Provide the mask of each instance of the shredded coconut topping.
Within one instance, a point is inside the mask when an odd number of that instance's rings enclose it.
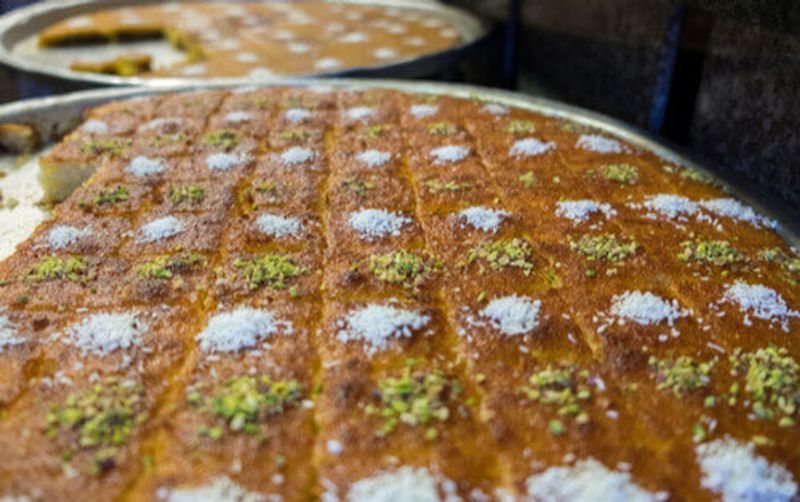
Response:
[[[511,147],[509,151],[509,155],[517,158],[535,156],[541,155],[551,150],[555,149],[555,142],[543,142],[534,138],[524,138],[526,139],[517,140]]]
[[[434,159],[434,164],[440,165],[458,162],[466,158],[471,152],[470,148],[464,146],[454,145],[446,145],[448,146],[439,147],[432,150],[431,154]]]
[[[258,55],[252,52],[243,52],[236,55],[236,61],[243,63],[255,63],[259,61]]]
[[[287,47],[290,52],[297,54],[301,54],[309,52],[311,49],[311,45],[305,43],[297,42],[287,43]]]
[[[475,206],[463,210],[458,213],[460,219],[476,229],[482,231],[495,233],[504,219],[510,215],[504,210],[491,209],[480,206]],[[462,222],[461,226],[463,229],[464,225]]]
[[[687,316],[688,312],[680,308],[680,304],[675,300],[667,301],[649,292],[629,291],[619,295],[615,295],[612,299],[610,314],[620,319],[629,320],[641,325],[657,324],[666,321],[671,327],[676,319]]]
[[[590,200],[579,200],[575,201],[561,201],[557,203],[556,215],[562,217],[568,218],[574,222],[585,222],[594,213],[602,213],[607,219],[616,216],[617,212],[607,203],[600,203]]]
[[[230,170],[248,163],[251,159],[250,155],[245,153],[223,153],[221,152],[212,154],[206,157],[206,166],[213,171],[230,171]]]
[[[411,219],[402,215],[381,209],[362,209],[350,214],[348,220],[349,225],[360,234],[361,238],[368,241],[388,235],[395,236],[399,236],[401,228],[405,225],[411,223]]]
[[[507,115],[510,111],[509,107],[498,103],[486,103],[481,109],[481,111],[497,116],[502,116]]]
[[[275,238],[281,238],[289,236],[297,236],[300,232],[302,228],[302,224],[297,218],[287,217],[271,214],[262,214],[256,219],[256,224],[260,231],[265,234]]]
[[[107,134],[109,131],[109,127],[107,123],[103,121],[95,119],[90,119],[83,124],[82,131],[86,133],[93,134]]]
[[[224,121],[230,123],[245,123],[250,122],[253,118],[253,114],[249,112],[245,111],[234,111],[229,113],[224,116]]]
[[[286,165],[295,165],[308,162],[314,159],[315,153],[311,150],[307,148],[295,146],[284,151],[280,156],[281,162]]]
[[[250,492],[236,483],[224,475],[214,479],[210,484],[198,487],[177,489],[167,492],[166,497],[168,502],[264,502],[267,498],[257,492]]]
[[[125,171],[138,177],[145,177],[156,174],[161,173],[165,171],[165,167],[161,159],[153,159],[143,156],[138,156],[131,160]]]
[[[153,242],[173,237],[184,231],[184,226],[182,222],[173,216],[167,216],[152,221],[140,227],[138,242],[143,243]]]
[[[645,490],[634,483],[629,473],[611,470],[593,458],[577,461],[574,466],[551,467],[542,473],[529,477],[526,483],[529,500],[540,502],[592,502],[596,501],[613,502],[654,502],[666,499],[666,494],[660,493],[654,494]]]
[[[750,223],[757,227],[765,226],[771,228],[777,228],[778,223],[756,213],[751,207],[747,206],[732,198],[720,198],[709,200],[701,201],[700,204],[703,208],[719,216],[731,218],[736,220]]]
[[[392,155],[391,153],[372,149],[359,153],[356,157],[357,160],[369,167],[378,167],[384,165],[391,159]]]
[[[375,116],[377,112],[374,108],[363,106],[357,106],[359,107],[354,107],[347,110],[344,113],[345,118],[352,121],[364,121]]]
[[[585,134],[580,136],[576,144],[576,147],[586,150],[602,153],[623,153],[623,146],[616,140],[598,135],[587,135]]]
[[[324,58],[315,62],[315,68],[322,70],[334,69],[342,66],[342,61],[338,59],[334,58]]]
[[[93,232],[90,226],[80,229],[75,227],[64,225],[56,225],[47,233],[47,241],[51,249],[55,250],[59,250],[74,244],[82,238],[91,236]]]
[[[242,306],[230,312],[217,314],[210,319],[207,326],[197,337],[201,349],[206,352],[237,352],[243,349],[253,348],[259,343],[278,332],[279,327],[285,326],[287,330],[291,329],[291,323],[278,321],[271,312]]]
[[[362,43],[368,40],[368,37],[364,33],[358,32],[352,32],[342,36],[338,40],[342,43],[349,44]]]
[[[387,48],[379,48],[373,51],[374,56],[379,59],[391,59],[396,58],[398,54],[397,51],[391,48]]]
[[[79,349],[84,353],[92,353],[96,355],[105,356],[119,349],[125,350],[141,344],[141,336],[147,330],[147,326],[136,318],[136,314],[131,312],[124,313],[107,313],[95,314],[68,328],[63,335],[63,342]]]
[[[404,466],[392,472],[384,472],[369,478],[360,480],[352,484],[347,495],[347,502],[441,502],[437,487],[437,479],[427,469],[422,467],[416,468],[408,466]],[[448,497],[447,501],[459,500],[457,497],[453,499]]]
[[[434,115],[439,112],[439,107],[434,105],[426,104],[417,104],[411,106],[410,111],[411,115],[418,119],[428,117]]]
[[[337,322],[338,331],[337,339],[342,342],[359,341],[364,343],[369,354],[386,349],[391,338],[408,338],[412,336],[412,331],[421,329],[429,322],[430,317],[416,312],[387,305],[372,304],[351,312]]]
[[[671,219],[675,219],[684,216],[691,216],[698,212],[697,204],[686,197],[669,194],[659,194],[648,198],[643,204],[645,208],[658,213]]]
[[[308,110],[301,108],[291,108],[285,111],[284,116],[286,120],[293,123],[297,123],[302,122],[308,119],[312,116],[312,113]]]
[[[697,458],[703,475],[701,482],[702,486],[720,495],[723,502],[754,502],[758,501],[787,502],[794,499],[797,494],[798,487],[790,472],[781,465],[771,464],[763,457],[756,454],[753,444],[743,444],[731,438],[724,438],[701,444],[696,447]]]
[[[9,347],[22,344],[26,341],[19,336],[16,328],[9,318],[4,315],[0,315],[0,354],[2,354],[6,347]]]
[[[203,64],[194,64],[185,66],[181,69],[180,73],[185,76],[196,76],[205,74],[208,68]]]
[[[789,308],[784,300],[775,290],[759,284],[749,284],[737,280],[733,285],[728,286],[721,300],[738,304],[740,311],[746,315],[752,315],[757,318],[780,324],[784,327],[784,330],[788,329],[788,319],[794,317],[800,317],[800,313]],[[746,317],[746,325],[749,321]]]
[[[257,67],[250,70],[248,74],[249,77],[256,80],[268,80],[274,77],[274,73],[270,69],[263,67]]]
[[[539,324],[539,316],[541,305],[541,301],[522,296],[512,295],[494,299],[480,312],[481,317],[487,319],[492,326],[506,335],[514,336],[532,332]]]
[[[139,130],[141,132],[175,127],[183,124],[184,120],[180,118],[159,118],[150,121],[140,127]]]

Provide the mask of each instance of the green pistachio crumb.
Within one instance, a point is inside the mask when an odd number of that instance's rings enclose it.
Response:
[[[785,252],[778,247],[762,249],[758,254],[758,255],[761,260],[778,264],[782,270],[792,273],[800,273],[800,256],[793,256]]]
[[[376,125],[367,127],[364,132],[363,136],[369,139],[376,139],[382,136],[384,132],[390,130],[392,126],[387,124],[380,125]]]
[[[607,179],[622,184],[633,184],[638,180],[639,174],[638,170],[635,166],[628,164],[623,163],[619,164],[607,164],[602,167],[603,176]]]
[[[175,205],[179,205],[183,204],[194,205],[198,204],[205,199],[205,190],[203,187],[195,185],[186,185],[182,186],[176,186],[170,187],[168,196],[171,202]]]
[[[532,171],[528,171],[518,177],[518,181],[527,189],[531,188],[537,184],[537,179],[535,175]]]
[[[83,153],[96,155],[103,154],[108,154],[114,156],[120,155],[126,151],[128,147],[132,144],[133,140],[129,138],[112,138],[102,139],[92,138],[84,141],[80,146],[80,148]]]
[[[512,134],[518,135],[523,134],[529,134],[535,131],[535,127],[533,122],[524,120],[512,120],[505,128],[505,132]]]
[[[429,134],[439,136],[448,136],[457,133],[457,126],[454,124],[446,122],[436,122],[428,125],[428,130]]]
[[[573,419],[579,424],[586,424],[589,420],[588,414],[581,407],[592,399],[592,390],[589,384],[589,371],[568,365],[557,366],[549,365],[547,367],[534,373],[529,377],[527,385],[520,388],[519,393],[529,400],[543,405],[556,408],[558,415]]]
[[[737,349],[729,358],[733,376],[744,376],[744,391],[748,396],[751,409],[758,418],[772,421],[777,418],[782,426],[792,425],[800,407],[800,364],[783,348],[778,348],[772,345],[753,352],[747,352]],[[736,394],[739,389],[738,385],[735,389],[731,388],[731,394]]]
[[[181,132],[174,134],[161,134],[157,135],[150,140],[150,145],[153,147],[158,148],[177,143],[182,143],[187,141],[187,135]]]
[[[631,239],[627,241],[618,237],[614,234],[607,234],[591,235],[585,234],[576,239],[570,236],[569,239],[570,248],[591,261],[598,260],[610,261],[614,263],[618,262],[635,253],[639,246],[635,240]]]
[[[680,178],[687,179],[705,184],[713,184],[713,179],[709,176],[694,169],[686,167],[682,169],[680,173]]]
[[[508,267],[520,268],[525,276],[529,276],[533,269],[531,244],[526,240],[521,238],[511,238],[513,239],[490,240],[482,243],[467,252],[465,260],[458,265],[464,267],[477,262],[481,274],[485,273],[485,263],[491,270],[498,271]]]
[[[657,390],[670,389],[676,397],[680,397],[685,393],[708,386],[711,381],[711,372],[717,360],[699,363],[686,356],[681,356],[676,359],[661,359],[651,356],[648,362],[651,372],[657,383]]]
[[[450,180],[446,181],[438,180],[426,180],[425,185],[429,191],[434,194],[442,192],[449,192],[453,193],[467,190],[473,187],[468,183],[460,183]]]
[[[55,256],[49,256],[42,259],[25,273],[27,280],[34,282],[41,282],[65,279],[74,282],[88,282],[92,277],[91,268],[85,258],[78,256],[59,257]]]
[[[129,194],[128,189],[124,186],[120,185],[113,188],[106,189],[102,189],[93,197],[92,202],[95,206],[115,205],[121,202],[127,201],[129,198]]]
[[[302,275],[309,273],[308,269],[294,262],[291,258],[281,255],[263,255],[246,260],[236,259],[233,264],[234,268],[239,269],[243,279],[251,289],[255,289],[265,284],[271,288],[277,290],[285,289],[290,281]]]
[[[162,279],[160,280],[172,279],[175,274],[179,274],[191,270],[201,262],[201,258],[197,255],[184,253],[184,254],[160,256],[151,261],[141,264],[136,267],[136,272],[141,279]]]
[[[356,194],[359,198],[365,198],[368,191],[374,189],[375,187],[374,181],[375,177],[370,178],[368,181],[353,177],[348,177],[343,180],[341,184],[343,188],[349,192]]]
[[[419,256],[409,251],[400,250],[381,255],[373,255],[369,257],[368,269],[378,280],[392,284],[397,284],[409,289],[417,289],[435,273],[442,266],[440,262],[433,258]]]
[[[203,144],[220,147],[226,150],[229,150],[234,148],[240,144],[242,140],[241,134],[235,130],[227,129],[221,129],[223,130],[212,131],[208,133],[203,140]]]
[[[552,434],[558,436],[562,435],[566,432],[566,428],[561,420],[554,419],[549,422],[549,429]]]
[[[719,266],[730,265],[745,261],[744,255],[731,245],[728,241],[722,240],[708,240],[700,238],[696,238],[693,240],[688,240],[681,243],[682,250],[678,255],[679,260],[687,262],[691,261],[711,264]]]

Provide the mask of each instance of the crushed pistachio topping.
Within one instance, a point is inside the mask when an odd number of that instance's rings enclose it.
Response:
[[[618,262],[633,254],[637,251],[639,244],[633,239],[626,241],[613,234],[604,233],[606,234],[594,235],[584,234],[577,239],[569,237],[570,248],[590,260],[604,260],[612,262]]]
[[[79,281],[85,282],[91,279],[90,268],[85,258],[80,256],[59,257],[55,256],[49,256],[42,259],[36,264],[26,271],[25,277],[30,281],[37,282],[41,282],[64,279],[75,282]]]
[[[202,385],[188,390],[187,401],[203,413],[209,414],[222,421],[231,432],[243,432],[263,438],[264,432],[263,427],[269,418],[279,415],[302,399],[303,395],[301,384],[295,380],[274,380],[266,375],[254,376],[249,375],[233,378],[211,390],[210,396],[204,395]],[[213,427],[203,426],[198,431],[199,435],[213,439],[220,439],[224,433],[223,427]]]
[[[365,408],[366,414],[381,416],[385,421],[377,432],[379,436],[389,435],[400,423],[413,427],[426,426],[425,438],[432,441],[439,436],[434,423],[446,421],[450,416],[449,402],[456,402],[463,390],[458,380],[446,378],[441,370],[435,369],[428,371],[414,369],[416,362],[410,359],[399,378],[385,378],[378,381],[378,390],[375,394],[379,404],[370,404]]]
[[[276,290],[281,290],[287,288],[288,283],[292,280],[304,274],[308,273],[308,269],[296,263],[287,256],[279,255],[264,255],[245,260],[238,259],[233,262],[234,268],[239,269],[242,277],[251,289],[255,289],[265,284]]]
[[[692,261],[706,263],[720,266],[733,264],[745,261],[744,255],[731,245],[728,241],[722,240],[708,240],[700,238],[696,238],[693,240],[688,240],[681,243],[682,250],[678,255],[678,259],[687,262]]]
[[[81,151],[85,153],[94,155],[107,153],[113,156],[122,155],[132,143],[133,140],[129,138],[107,138],[105,139],[91,138],[84,141],[80,146]]]
[[[415,289],[419,287],[443,266],[437,259],[427,259],[405,250],[400,250],[381,255],[373,255],[369,257],[368,268],[371,273],[375,275],[378,280],[394,284],[402,284],[404,288]]]
[[[518,177],[518,181],[527,189],[531,188],[537,184],[537,178],[535,174],[531,171],[527,171],[527,172],[523,174]]]
[[[711,381],[711,372],[717,360],[699,363],[686,356],[681,356],[676,359],[661,359],[651,356],[648,362],[652,373],[657,383],[657,390],[670,389],[676,397],[680,397],[685,393],[708,386]]]
[[[589,414],[581,408],[584,404],[588,403],[592,396],[592,391],[589,383],[590,375],[588,371],[571,366],[554,367],[550,364],[544,369],[533,373],[528,380],[528,385],[522,387],[518,390],[526,399],[544,405],[557,408],[558,415],[571,418],[578,424],[589,423]],[[563,424],[557,419],[556,429],[561,432],[553,431],[555,423],[551,422],[551,432],[557,435],[564,432]]]
[[[341,184],[344,189],[355,194],[361,198],[365,198],[368,191],[375,188],[374,180],[377,178],[373,175],[370,180],[366,181],[353,177],[349,177],[343,180]]]
[[[782,270],[792,273],[796,273],[800,272],[800,257],[796,256],[791,256],[779,248],[775,247],[765,249],[759,252],[758,257],[765,261],[776,263],[780,266]]]
[[[687,167],[682,169],[679,176],[684,179],[688,179],[694,181],[706,184],[713,184],[713,179],[709,176],[697,170],[692,168]]]
[[[429,180],[424,183],[426,187],[431,193],[436,194],[442,192],[449,192],[453,193],[467,190],[473,187],[468,183],[460,183],[453,181]]]
[[[280,138],[285,141],[291,141],[296,142],[303,141],[307,140],[311,138],[313,134],[309,131],[299,130],[290,129],[280,132]]]
[[[588,126],[569,121],[564,119],[562,119],[557,121],[558,127],[561,131],[571,133],[590,134],[598,131]]]
[[[510,239],[490,240],[482,243],[467,252],[465,260],[456,264],[462,268],[474,263],[478,262],[480,274],[485,274],[487,265],[491,270],[498,271],[508,267],[520,268],[526,276],[530,275],[534,267],[531,260],[532,250],[530,243],[526,240],[521,238],[514,238]]]
[[[797,412],[800,407],[800,364],[790,355],[786,349],[770,346],[753,352],[745,352],[738,348],[729,358],[733,376],[744,376],[745,380],[744,391],[748,393],[751,409],[757,417],[771,421],[777,419],[780,426],[787,427],[795,425]]]
[[[132,434],[135,427],[147,420],[147,415],[143,408],[144,387],[140,384],[132,381],[122,381],[112,377],[94,385],[84,393],[70,395],[62,403],[52,405],[47,416],[46,436],[59,443],[67,443],[62,453],[62,460],[69,462],[79,451],[94,450],[91,469],[95,475],[99,475],[113,468],[120,447],[124,445]]]
[[[182,133],[170,134],[160,134],[154,137],[150,141],[150,145],[157,148],[176,143],[186,142],[187,138],[186,134]]]
[[[227,129],[223,129],[221,130],[208,132],[203,141],[204,144],[212,146],[219,146],[227,150],[234,148],[240,144],[242,139],[241,134],[235,130]]]
[[[445,122],[436,122],[428,125],[428,130],[429,134],[439,136],[448,136],[456,133],[458,129],[456,125],[451,123]]]
[[[263,182],[256,184],[253,188],[256,192],[260,193],[273,192],[277,189],[277,185],[273,182],[267,181],[268,182]]]
[[[533,122],[525,120],[513,120],[505,127],[505,132],[516,135],[523,134],[527,134],[531,133],[535,131],[535,127]]]
[[[175,205],[187,204],[191,205],[195,205],[201,202],[205,199],[205,188],[195,185],[186,185],[184,186],[174,186],[169,189],[169,200]]]
[[[384,124],[382,125],[376,125],[370,126],[364,129],[363,136],[369,139],[376,139],[382,136],[384,132],[390,130],[392,126],[388,124]]]
[[[628,164],[623,163],[619,164],[607,164],[602,167],[603,176],[607,179],[622,184],[633,184],[638,180],[639,174],[638,170],[635,166]]]
[[[93,197],[92,202],[95,206],[115,205],[121,202],[127,201],[129,198],[129,193],[126,187],[121,185],[114,188],[105,189],[101,190]]]
[[[136,267],[136,271],[139,277],[143,279],[159,279],[164,280],[173,278],[175,274],[179,274],[190,270],[200,263],[201,259],[198,255],[185,253],[171,256],[160,256],[151,261],[141,264]]]

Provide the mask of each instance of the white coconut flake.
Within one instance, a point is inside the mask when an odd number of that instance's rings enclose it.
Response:
[[[607,203],[600,203],[590,200],[578,200],[574,201],[561,201],[557,203],[556,216],[568,218],[574,222],[583,222],[589,219],[592,214],[597,213],[602,213],[606,219],[616,216],[617,212]]]
[[[143,156],[138,156],[131,160],[131,161],[126,168],[125,171],[138,177],[145,177],[164,172],[166,169],[162,160],[160,159],[153,159]]]
[[[788,330],[788,322],[790,318],[800,318],[800,313],[789,308],[784,299],[774,290],[761,284],[749,284],[737,280],[733,285],[728,286],[721,301],[738,304],[740,311],[747,316],[751,315],[757,318],[781,325],[784,330]],[[745,323],[750,321],[746,316]]]
[[[234,111],[226,114],[223,118],[224,122],[230,123],[237,124],[250,122],[253,118],[253,114],[249,112],[245,111]]]
[[[441,165],[458,162],[468,157],[471,152],[470,148],[468,147],[457,145],[448,145],[436,148],[431,151],[431,155],[434,159],[434,164]]]
[[[250,492],[236,483],[225,475],[216,478],[209,484],[201,486],[189,488],[182,488],[166,491],[163,498],[170,502],[263,502],[267,500],[265,496],[256,492]]]
[[[758,214],[751,208],[732,198],[720,198],[709,200],[701,201],[700,204],[704,209],[713,213],[718,216],[731,218],[740,221],[747,222],[757,227],[765,226],[771,228],[777,228],[778,223]]]
[[[541,307],[541,301],[522,296],[512,295],[494,299],[483,309],[479,312],[480,316],[487,320],[496,329],[506,335],[513,336],[532,332],[539,324],[539,315]]]
[[[25,343],[24,339],[18,336],[18,332],[16,327],[6,315],[0,315],[0,355],[8,347],[19,345]]]
[[[366,42],[368,38],[364,33],[358,32],[352,32],[339,37],[338,41],[342,43],[349,44],[354,44]]]
[[[78,16],[68,20],[66,23],[67,27],[75,29],[76,28],[88,28],[94,26],[94,22],[92,18],[84,15],[85,16]]]
[[[612,304],[609,313],[619,319],[632,321],[640,325],[658,324],[665,322],[672,327],[675,320],[688,315],[688,311],[681,309],[680,305],[676,300],[668,301],[649,292],[629,291],[619,295],[615,295],[612,299]]]
[[[277,332],[281,326],[291,330],[291,323],[278,321],[271,312],[242,306],[232,311],[214,315],[209,321],[205,329],[196,336],[202,350],[208,353],[215,352],[237,352],[243,349],[253,348]]]
[[[643,204],[645,208],[660,214],[670,219],[676,219],[687,216],[691,216],[697,213],[698,209],[697,204],[686,197],[670,194],[659,194],[648,198]]]
[[[126,350],[132,347],[141,345],[141,337],[148,327],[136,318],[136,314],[131,312],[124,313],[107,313],[95,314],[68,328],[61,337],[65,344],[76,347],[84,353],[90,353],[101,356],[106,356],[118,350]]]
[[[287,217],[271,214],[261,214],[256,221],[256,225],[261,232],[275,238],[281,238],[289,236],[297,236],[302,229],[302,225],[299,219],[291,217]]]
[[[241,63],[250,64],[255,63],[259,61],[259,56],[252,52],[244,52],[236,54],[236,60]]]
[[[698,445],[696,451],[698,462],[702,472],[701,484],[705,488],[720,495],[722,502],[755,502],[759,501],[788,502],[797,496],[798,486],[789,470],[778,464],[771,464],[764,457],[757,455],[753,444],[744,444],[730,438],[725,438]]]
[[[310,111],[302,108],[292,108],[284,111],[284,118],[288,121],[292,123],[299,123],[311,118],[312,114]]]
[[[298,42],[293,42],[288,44],[287,45],[287,49],[292,53],[298,54],[302,54],[310,52],[311,48],[310,44]]]
[[[184,231],[184,225],[180,220],[172,216],[167,216],[152,221],[140,227],[138,232],[139,234],[137,241],[141,243],[148,243],[166,239],[176,236]]]
[[[342,66],[343,64],[341,60],[334,58],[324,58],[316,61],[314,65],[316,69],[323,70],[330,70],[338,68]]]
[[[107,123],[103,121],[94,119],[86,120],[81,129],[84,133],[95,134],[101,135],[109,133],[109,127]]]
[[[414,311],[402,309],[390,305],[372,304],[365,307],[352,311],[337,322],[337,339],[343,343],[358,341],[365,344],[367,353],[372,354],[387,348],[391,339],[407,338],[411,337],[414,330],[419,330],[429,322],[430,317]]]
[[[228,153],[221,152],[211,154],[206,157],[206,166],[213,171],[228,171],[246,164],[251,161],[251,156],[246,153]]]
[[[184,76],[197,76],[205,74],[207,71],[206,65],[202,64],[195,64],[191,65],[188,65],[181,68],[180,73]]]
[[[586,150],[601,153],[623,153],[623,147],[621,143],[613,139],[598,135],[585,134],[580,136],[576,144],[576,147]]]
[[[400,214],[381,209],[362,209],[358,211],[351,213],[348,218],[349,225],[360,234],[361,238],[368,241],[388,235],[395,236],[399,236],[403,226],[411,223],[411,219]]]
[[[398,54],[396,50],[389,48],[379,48],[373,51],[373,57],[380,59],[392,59],[397,58]]]
[[[439,107],[435,105],[427,104],[415,104],[410,107],[410,111],[411,115],[418,119],[427,117],[432,116],[438,113]]]
[[[427,469],[422,467],[416,468],[408,466],[404,466],[394,471],[381,473],[369,478],[360,480],[352,484],[347,494],[347,502],[441,502],[438,490],[438,480]],[[457,496],[453,499],[448,497],[448,502],[459,500]]]
[[[257,67],[250,70],[248,74],[249,78],[256,80],[267,80],[271,79],[276,75],[269,68],[263,67]]]
[[[377,112],[374,108],[363,106],[356,106],[344,111],[344,117],[349,120],[354,121],[364,121],[375,116]]]
[[[280,158],[281,162],[285,165],[294,165],[306,163],[314,159],[315,153],[310,149],[304,147],[294,146],[281,153]]]
[[[481,109],[482,112],[488,113],[492,115],[498,116],[502,116],[507,115],[510,111],[509,107],[498,103],[486,103]]]
[[[505,211],[496,209],[492,209],[480,206],[475,206],[463,210],[458,213],[459,218],[464,222],[474,228],[481,231],[495,233],[504,219],[510,215]],[[464,223],[460,225],[464,229]]]
[[[146,123],[139,128],[139,132],[144,132],[152,130],[158,130],[170,127],[176,127],[181,125],[184,123],[184,119],[180,118],[159,118],[150,121]]]
[[[556,148],[555,142],[543,142],[535,138],[524,138],[516,141],[509,150],[509,155],[518,158],[538,156]]]
[[[55,225],[47,234],[47,240],[49,247],[53,250],[59,250],[67,247],[77,242],[83,238],[90,237],[92,234],[92,227],[88,226],[82,229],[66,225]]]
[[[529,477],[526,482],[529,500],[540,502],[656,502],[667,498],[665,493],[652,493],[638,486],[632,481],[630,473],[612,470],[591,457],[576,462],[574,466],[564,466],[552,467],[539,474]]]
[[[415,37],[409,37],[402,42],[406,45],[414,47],[420,47],[426,45],[427,41],[423,38],[418,36],[413,36]]]
[[[331,454],[335,456],[339,456],[343,452],[344,448],[341,442],[337,440],[332,439],[327,441],[326,446],[327,451]]]
[[[356,155],[356,159],[363,164],[369,167],[379,167],[387,163],[391,158],[393,154],[373,149],[369,149]]]

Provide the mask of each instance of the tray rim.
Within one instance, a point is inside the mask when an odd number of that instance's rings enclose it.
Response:
[[[49,131],[50,135],[63,134],[76,125],[85,109],[107,102],[158,94],[235,88],[240,90],[290,86],[358,90],[380,88],[420,94],[434,94],[465,98],[475,98],[521,108],[548,116],[567,119],[605,132],[638,147],[652,152],[667,162],[694,169],[708,176],[726,193],[749,205],[761,214],[779,222],[775,231],[793,248],[800,249],[800,210],[780,201],[766,192],[759,198],[752,195],[753,182],[737,174],[707,167],[696,155],[677,145],[672,144],[637,127],[601,113],[552,99],[515,92],[464,84],[378,79],[338,78],[306,79],[292,78],[243,86],[214,83],[200,83],[192,85],[163,86],[152,88],[135,87],[109,88],[75,92],[69,94],[24,100],[0,106],[0,122],[32,123]],[[66,117],[64,113],[72,113],[78,116]]]
[[[369,77],[384,76],[408,78],[421,77],[455,64],[476,48],[489,34],[488,24],[478,17],[462,9],[432,1],[414,0],[280,0],[291,3],[306,3],[314,1],[336,4],[374,5],[400,9],[413,9],[434,12],[451,22],[463,39],[460,43],[450,48],[388,64],[347,68],[341,71],[280,76],[259,79],[222,77],[197,79],[174,77],[123,77],[85,72],[78,72],[24,59],[13,53],[11,42],[7,41],[8,33],[19,25],[32,22],[49,15],[63,14],[63,18],[73,15],[102,9],[160,3],[160,0],[47,0],[42,2],[13,10],[0,17],[0,63],[16,70],[39,76],[59,79],[76,84],[114,86],[169,87],[202,83],[229,85],[263,84],[288,78],[332,77]],[[196,3],[201,1],[215,3],[229,3],[229,0],[170,0],[175,3]],[[260,0],[237,0],[237,3],[254,3]],[[29,32],[26,37],[34,34]]]

